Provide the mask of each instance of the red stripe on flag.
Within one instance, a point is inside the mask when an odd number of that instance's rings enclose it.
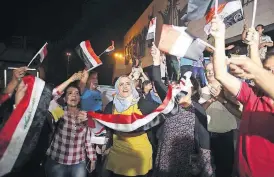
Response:
[[[206,17],[206,24],[207,24],[212,21],[213,18],[215,14],[215,7],[212,7],[208,12],[208,14],[207,12],[205,19]],[[225,3],[219,4],[218,9],[218,15],[223,10],[227,3],[226,1]]]
[[[138,120],[139,119],[141,119],[147,116],[145,115],[140,115],[135,113],[131,115],[111,114],[102,114],[93,112],[89,111],[91,112],[88,112],[89,117],[93,117],[93,118],[107,122],[109,122],[119,124],[131,124]],[[170,101],[172,97],[172,90],[171,85],[168,90],[167,96],[166,97],[162,104],[156,109],[152,112],[160,112],[164,110]],[[94,120],[90,120],[89,118],[88,122]],[[90,124],[92,124],[91,122]]]
[[[1,130],[0,133],[0,159],[1,159],[7,148],[18,125],[20,121],[23,117],[22,117],[24,114],[29,104],[32,93],[33,88],[34,84],[35,78],[34,76],[27,76],[23,78],[24,83],[27,83],[28,85],[25,95],[20,102],[15,110],[14,110],[4,126]]]
[[[89,53],[96,62],[97,64],[101,64],[102,62],[99,58],[95,53],[91,46],[90,41],[86,40],[88,41],[85,41],[85,45]]]
[[[178,39],[181,34],[180,32],[176,30],[170,25],[163,25],[162,30],[162,31],[159,44],[159,49],[160,49],[165,52],[168,53],[170,52],[177,39]]]
[[[43,51],[44,56],[45,58],[48,52],[47,49],[47,45],[49,44],[45,45],[45,48],[44,46]]]

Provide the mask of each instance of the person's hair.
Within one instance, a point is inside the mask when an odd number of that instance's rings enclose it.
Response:
[[[150,85],[148,84],[152,84],[153,83],[149,80],[145,80],[142,84],[142,90],[144,91],[145,86]]]
[[[192,76],[191,77],[190,79],[193,86],[192,91],[193,89],[192,95],[191,97],[193,101],[198,102],[198,101],[200,98],[201,92],[201,88],[200,84],[198,80]]]
[[[133,67],[137,67],[141,66],[141,60],[137,58],[136,57],[133,61],[132,65]],[[139,62],[137,66],[135,66],[137,62],[136,63],[137,59]]]
[[[136,79],[138,80],[134,81],[138,83],[138,85],[136,85],[142,89],[142,80],[141,79]]]
[[[98,75],[98,72],[94,71],[90,71],[89,76],[89,77],[93,75]]]
[[[265,60],[263,60],[263,65],[269,60],[273,58],[274,56],[274,51],[270,51],[272,52],[268,52],[267,51]]]
[[[259,24],[255,27],[262,27],[262,29],[265,29],[265,26],[261,24]]]

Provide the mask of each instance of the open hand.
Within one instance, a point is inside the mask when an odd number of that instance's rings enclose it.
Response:
[[[218,87],[212,86],[210,86],[210,93],[212,96],[216,98],[220,95],[221,91],[221,86],[216,86]]]
[[[211,24],[211,28],[210,32],[212,36],[216,39],[219,38],[224,39],[225,37],[225,25],[221,19],[217,16],[213,16],[215,17],[213,18]]]

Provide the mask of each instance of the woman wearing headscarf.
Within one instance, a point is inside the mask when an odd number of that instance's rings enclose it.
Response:
[[[109,152],[105,165],[106,169],[110,171],[112,177],[119,176],[146,176],[152,168],[153,158],[152,154],[153,152],[152,148],[154,143],[153,140],[153,136],[148,136],[149,133],[145,132],[144,129],[131,132],[127,133],[118,131],[111,131],[112,145]],[[127,76],[121,76],[115,84],[116,94],[113,101],[108,104],[105,109],[103,113],[109,114],[130,115],[134,114],[142,115],[146,115],[150,113],[158,107],[158,105],[154,103],[150,102],[139,97],[139,95],[134,86],[134,84],[131,79]],[[151,127],[156,123],[152,121],[145,126]],[[164,117],[161,114],[157,116]]]
[[[191,88],[187,89],[187,95],[181,93],[176,96],[176,104],[173,111],[174,115],[166,120],[162,128],[162,133],[159,139],[155,168],[153,171],[153,177],[192,177],[193,175],[201,177],[207,177],[214,176],[214,172],[211,163],[210,140],[209,132],[207,130],[207,118],[204,109],[197,103],[192,100],[192,93],[196,94],[198,89]],[[155,87],[161,99],[164,100],[166,96],[167,90],[166,86],[162,82],[160,76],[160,50],[153,44],[151,53],[153,57],[154,64],[153,69],[153,78],[155,85]]]

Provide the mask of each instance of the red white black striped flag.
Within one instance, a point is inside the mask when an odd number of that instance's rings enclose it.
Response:
[[[4,125],[0,130],[0,176],[7,174],[14,171],[15,169],[19,169],[27,162],[34,151],[38,142],[41,131],[43,124],[47,121],[45,116],[51,99],[51,90],[45,86],[45,81],[30,75],[23,78],[21,81],[28,85],[25,95],[17,106],[12,113],[7,121],[2,124]]]
[[[102,61],[100,59],[96,54],[91,46],[90,41],[88,40],[84,41],[83,41],[76,47],[76,51],[79,56],[84,62],[86,66],[89,71],[101,65],[102,65]]]

